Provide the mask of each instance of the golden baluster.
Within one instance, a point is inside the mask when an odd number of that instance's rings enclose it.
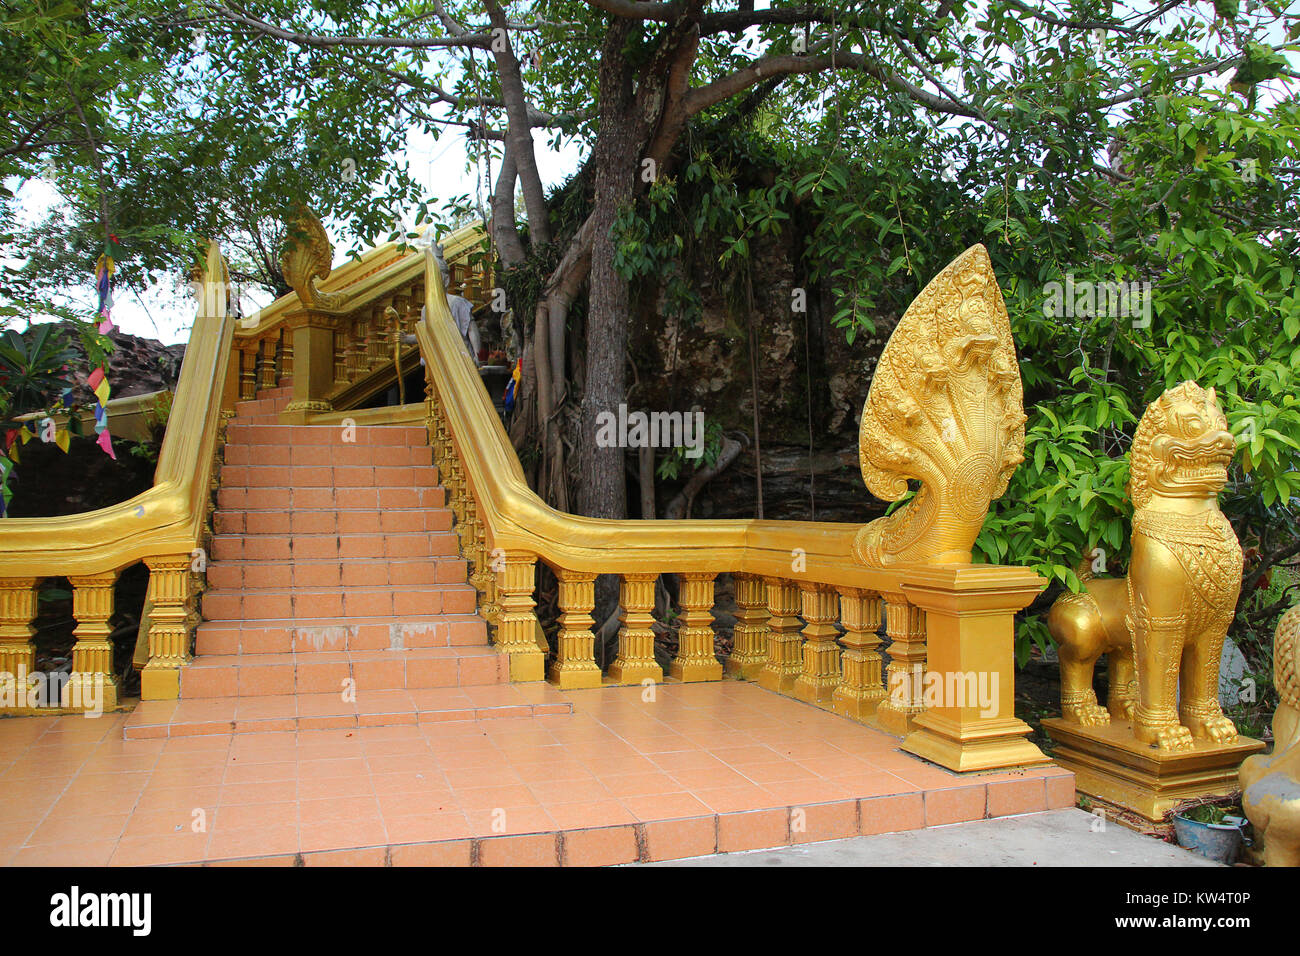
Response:
[[[481,573],[483,589],[480,605],[480,613],[491,627],[498,625],[501,610],[497,585],[497,576],[493,569],[494,565],[505,552],[500,549],[491,549],[487,548],[486,527],[481,519],[478,523],[478,540],[481,558]]]
[[[680,589],[679,598],[682,609],[678,654],[670,663],[669,676],[684,682],[720,680],[723,669],[715,654],[714,645],[713,614],[715,572],[684,572],[679,575]]]
[[[653,573],[631,573],[622,575],[620,598],[622,609],[617,659],[609,666],[609,676],[615,684],[638,684],[647,679],[657,683],[662,682],[663,673],[654,656],[654,634],[652,630],[655,585],[658,575]]]
[[[366,346],[370,323],[368,315],[361,313],[352,324],[351,331],[351,339],[349,351],[349,365],[348,382],[354,382],[368,371]]]
[[[765,578],[767,604],[770,615],[768,626],[768,660],[759,674],[759,682],[764,688],[782,693],[790,693],[802,670],[799,611],[801,606],[800,589],[796,583],[782,578]]]
[[[257,354],[254,348],[244,348],[239,350],[240,362],[240,400],[255,400],[257,387],[256,372]]]
[[[371,371],[385,364],[389,356],[386,348],[388,321],[385,315],[387,301],[378,304],[373,308],[368,326],[365,347],[365,355],[366,371]]]
[[[912,730],[914,718],[924,710],[923,693],[926,659],[925,613],[907,600],[906,596],[900,593],[884,593],[883,598],[885,607],[886,631],[891,642],[888,649],[890,660],[887,670],[887,697],[878,705],[877,718],[881,728],[902,737]]]
[[[733,576],[736,602],[738,609],[736,616],[737,621],[733,634],[733,651],[727,662],[727,673],[745,679],[755,679],[767,661],[768,616],[763,578],[753,575],[737,574]]]
[[[145,558],[150,573],[147,596],[150,607],[148,638],[150,658],[141,673],[141,700],[166,700],[179,698],[180,671],[190,660],[191,613],[193,601],[193,555],[174,554]]]
[[[556,657],[549,669],[548,678],[562,690],[600,687],[602,682],[601,672],[595,661],[592,611],[594,607],[594,589],[595,573],[555,569],[559,586],[558,603],[560,610]]]
[[[275,357],[276,345],[274,340],[269,337],[264,337],[259,342],[259,349],[260,365],[258,381],[258,389],[267,389],[276,387],[275,374]]]
[[[109,638],[111,630],[107,622],[113,613],[115,584],[117,571],[92,575],[68,577],[73,590],[73,614],[78,623],[74,631],[76,642],[72,649],[72,672],[62,691],[61,703],[63,707],[107,711],[117,708],[119,688],[113,661],[113,646]]]
[[[0,713],[11,706],[15,709],[36,706],[35,647],[33,639],[36,630],[31,623],[36,615],[38,578],[2,578],[0,582]]]
[[[840,682],[840,649],[837,642],[838,630],[834,625],[839,609],[839,596],[831,585],[801,582],[800,589],[803,617],[806,622],[803,632],[802,669],[794,684],[794,696],[809,703],[828,703],[833,692]]]
[[[282,348],[279,374],[282,381],[293,378],[294,351],[292,335],[286,335],[282,330],[281,335]]]
[[[882,678],[882,660],[878,648],[881,643],[877,633],[881,620],[881,601],[879,596],[857,589],[839,588],[841,621],[844,626],[841,684],[832,693],[832,706],[837,713],[861,721],[875,713],[886,694]]]
[[[333,333],[333,352],[334,356],[333,369],[333,381],[335,386],[345,384],[348,380],[348,366],[347,337],[346,332],[336,329]]]
[[[501,651],[509,655],[511,681],[531,681],[544,679],[545,654],[536,641],[540,628],[536,619],[534,597],[536,556],[527,552],[509,551],[503,557],[498,575],[498,586],[501,596],[501,611],[496,630],[496,641]]]

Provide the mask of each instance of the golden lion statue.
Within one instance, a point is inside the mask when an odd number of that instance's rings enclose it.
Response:
[[[1300,605],[1283,614],[1275,632],[1274,655],[1274,680],[1280,702],[1273,719],[1274,748],[1271,754],[1248,757],[1240,768],[1239,778],[1243,791],[1243,808],[1258,834],[1263,836],[1263,859],[1267,866],[1300,866]]]
[[[1168,390],[1147,408],[1138,426],[1130,456],[1129,495],[1133,503],[1132,554],[1126,579],[1086,579],[1084,593],[1062,595],[1049,611],[1048,626],[1059,646],[1063,718],[1084,725],[1102,725],[1114,718],[1130,720],[1135,738],[1168,751],[1191,749],[1194,737],[1225,743],[1237,739],[1236,727],[1222,712],[1217,694],[1222,647],[1240,592],[1243,557],[1239,542],[1217,503],[1236,446],[1214,392],[1189,381]],[[1110,656],[1110,690],[1108,708],[1099,707],[1092,686],[1093,668],[1103,651]]]

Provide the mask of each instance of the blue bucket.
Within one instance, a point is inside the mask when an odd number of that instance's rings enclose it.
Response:
[[[1173,819],[1176,838],[1179,845],[1213,861],[1228,865],[1235,863],[1240,853],[1243,841],[1242,824],[1209,824],[1188,819],[1181,814],[1175,814]]]

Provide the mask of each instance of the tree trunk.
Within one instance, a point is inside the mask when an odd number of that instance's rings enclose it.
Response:
[[[600,95],[600,133],[592,157],[595,167],[595,201],[592,217],[593,239],[591,262],[589,311],[587,320],[586,389],[582,404],[579,466],[580,488],[579,508],[584,515],[619,519],[626,518],[626,485],[623,465],[624,449],[597,447],[598,417],[603,411],[617,413],[618,405],[626,400],[626,361],[629,291],[627,282],[614,268],[615,250],[611,232],[620,208],[633,197],[638,145],[631,106],[633,101],[631,78],[622,50],[629,23],[618,17],[609,25],[599,71]]]

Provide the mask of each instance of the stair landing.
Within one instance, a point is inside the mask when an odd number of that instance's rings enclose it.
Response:
[[[665,684],[649,700],[640,686],[565,692],[574,713],[245,734],[224,731],[198,736],[122,740],[125,715],[42,717],[0,721],[0,788],[7,800],[0,836],[0,865],[607,865],[801,844],[1044,811],[1074,804],[1073,774],[1052,766],[983,774],[957,775],[899,751],[899,739],[744,682],[726,681],[704,685]]]

